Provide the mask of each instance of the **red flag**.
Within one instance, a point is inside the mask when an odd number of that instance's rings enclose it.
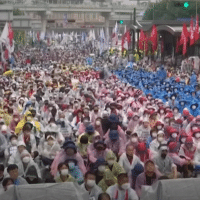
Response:
[[[194,36],[195,40],[195,43],[199,38],[199,18],[197,14],[196,19],[196,24]]]
[[[194,34],[193,22],[193,18],[191,18],[190,25],[190,46],[192,46],[193,45],[195,41]]]
[[[184,22],[182,31],[181,35],[180,44],[183,44],[183,52],[182,50],[183,55],[185,55],[187,51],[187,44],[189,35],[186,24]]]
[[[121,47],[122,45],[122,53],[124,50],[124,34],[122,37]]]
[[[157,49],[158,44],[157,43],[157,29],[155,25],[153,25],[150,39],[152,42],[152,49],[154,53]]]
[[[126,33],[126,35],[128,43],[131,43],[131,37],[129,29]]]
[[[10,44],[11,47],[13,44],[13,32],[10,22],[8,25],[8,36]]]
[[[176,53],[180,52],[179,51],[179,49],[180,43],[179,38],[177,38],[176,45]]]
[[[140,50],[144,50],[144,45],[145,35],[142,29],[141,28],[139,42],[138,41],[139,48]]]
[[[144,49],[146,55],[148,51],[148,43],[149,39],[148,35],[145,34],[144,43]]]

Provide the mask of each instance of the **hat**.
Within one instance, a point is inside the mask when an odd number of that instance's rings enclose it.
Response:
[[[25,157],[26,156],[30,156],[30,154],[27,150],[23,150],[23,151],[20,156],[21,156],[21,158]]]
[[[77,148],[74,142],[70,140],[67,141],[66,140],[61,148],[65,149],[65,150],[69,148],[74,149],[75,153],[77,153]]]
[[[162,142],[164,143],[161,143],[159,147],[157,148],[162,151],[163,150],[168,150],[168,147],[166,142]]]
[[[95,141],[94,146],[95,150],[98,145],[102,145],[104,147],[104,151],[106,149],[106,145],[103,140],[100,140],[96,142]]]
[[[162,121],[157,121],[155,125],[155,126],[159,126],[160,125],[164,126],[164,123],[160,122]]]
[[[185,117],[189,116],[190,113],[189,112],[187,108],[184,108],[183,112],[183,116],[187,116]]]
[[[47,137],[47,141],[49,138],[53,138],[51,139],[56,140],[54,136],[52,135],[48,135]]]
[[[171,127],[169,130],[169,134],[171,135],[173,133],[179,133],[175,128]]]
[[[93,133],[95,130],[93,126],[94,125],[88,125],[86,128],[86,132],[89,133]]]
[[[129,110],[127,114],[128,116],[129,117],[133,117],[134,114],[133,111]]]
[[[181,119],[177,119],[175,122],[175,123],[180,124],[184,123],[183,122]]]
[[[114,114],[111,114],[109,118],[109,121],[112,123],[118,123],[119,121],[118,116]]]
[[[119,134],[117,130],[110,130],[109,135],[110,139],[113,140],[117,140],[119,138]]]
[[[23,141],[18,141],[17,146],[17,147],[22,146],[26,147],[25,143]]]
[[[143,143],[138,143],[138,144],[137,148],[139,152],[143,152],[146,151],[146,144],[142,142]]]
[[[177,147],[177,142],[170,142],[169,147],[170,152],[171,151],[175,151]]]
[[[185,143],[192,143],[193,145],[193,138],[190,136],[189,135],[186,139]]]
[[[173,118],[173,113],[169,112],[171,113],[167,113],[164,118]]]
[[[165,135],[163,131],[158,131],[157,135]]]
[[[94,164],[94,168],[96,169],[101,165],[107,165],[107,163],[104,158],[101,158],[97,159],[97,160]]]

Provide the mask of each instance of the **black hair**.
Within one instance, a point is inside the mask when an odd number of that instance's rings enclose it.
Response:
[[[80,139],[80,143],[85,144],[89,143],[88,142],[88,137],[86,135],[82,135]]]
[[[65,165],[69,168],[68,164],[63,162],[61,164],[60,162],[57,168],[59,172],[60,168],[62,168],[63,165]]]
[[[90,174],[95,176],[96,178],[96,175],[94,171],[87,171],[85,174],[85,178],[86,180],[89,174],[90,176]]]
[[[102,193],[98,196],[98,200],[102,200],[106,197],[110,200],[111,200],[110,196],[106,193]]]
[[[122,178],[128,178],[128,174],[126,173],[120,173],[117,177],[118,181],[119,180]]]
[[[8,177],[9,178],[5,178],[2,183],[2,186],[5,187],[9,181],[12,181],[13,185],[14,183],[14,182],[12,178]]]
[[[0,164],[0,171],[4,171],[5,168],[3,164]]]
[[[19,167],[15,164],[10,164],[7,169],[8,174],[11,170],[19,169],[17,168]]]

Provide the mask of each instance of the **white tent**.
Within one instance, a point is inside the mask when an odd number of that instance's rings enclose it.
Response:
[[[84,200],[89,199],[89,197],[88,192],[87,192],[77,184],[72,182],[68,182],[66,183],[57,183],[37,184],[27,185],[13,186],[7,191],[0,195],[0,199],[3,200],[46,200],[44,199],[53,200]]]

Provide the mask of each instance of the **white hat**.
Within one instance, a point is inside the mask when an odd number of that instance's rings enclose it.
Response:
[[[47,136],[47,141],[49,138],[53,138],[51,139],[56,140],[54,136],[50,135]]]
[[[28,155],[29,157],[30,155],[30,154],[27,150],[23,150],[21,154],[21,158],[22,158]]]
[[[164,135],[164,132],[162,131],[158,131],[157,135]]]
[[[1,131],[7,131],[7,129],[8,129],[6,125],[3,125],[1,129]]]
[[[22,146],[26,147],[25,143],[22,141],[18,141],[17,146],[18,148],[18,146]]]

